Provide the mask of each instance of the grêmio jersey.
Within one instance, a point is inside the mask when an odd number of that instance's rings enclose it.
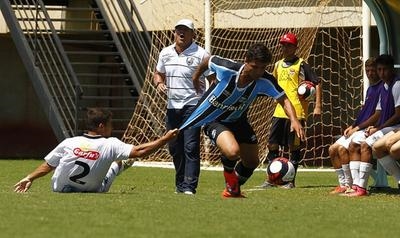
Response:
[[[77,191],[86,192],[96,192],[101,188],[102,182],[113,161],[127,159],[132,149],[133,145],[125,143],[114,137],[106,138],[99,136],[92,136],[84,135],[65,139],[45,157],[46,162],[51,166],[56,168],[52,178],[52,187],[54,192],[62,192],[64,187],[73,186]]]
[[[198,127],[214,121],[225,122],[233,122],[239,120],[242,116],[246,116],[246,112],[251,104],[256,98],[258,96],[270,96],[276,100],[285,95],[284,91],[280,88],[275,79],[272,75],[266,72],[262,77],[250,83],[244,87],[238,87],[237,82],[245,64],[234,62],[234,61],[216,56],[210,57],[208,65],[210,72],[214,73],[218,82],[207,90],[193,112],[180,128],[181,129],[188,127]]]

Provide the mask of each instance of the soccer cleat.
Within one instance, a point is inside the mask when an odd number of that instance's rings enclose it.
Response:
[[[236,197],[241,195],[239,181],[238,176],[237,176],[235,171],[230,172],[224,171],[224,174],[226,187],[223,193],[224,195],[226,189],[227,194],[228,193],[229,193],[229,196],[225,196],[225,194],[224,197]]]
[[[339,194],[344,193],[350,188],[346,186],[340,186],[340,185],[336,187],[331,191],[330,190],[330,194]]]
[[[350,186],[352,187],[347,187],[347,191],[346,189],[345,194],[347,194],[355,192],[357,190],[357,186],[355,185]]]
[[[368,194],[366,189],[365,188],[357,187],[356,186],[356,190],[353,192],[349,193],[345,193],[344,196],[351,197],[367,196]]]
[[[233,194],[229,192],[227,188],[226,187],[222,193],[222,197],[225,198],[247,198],[241,193],[237,194]]]
[[[291,189],[295,188],[295,186],[293,182],[289,182],[285,184],[280,186],[282,188],[287,189]]]
[[[264,183],[259,186],[256,187],[258,188],[265,189],[274,188],[277,186],[271,183],[266,180]]]

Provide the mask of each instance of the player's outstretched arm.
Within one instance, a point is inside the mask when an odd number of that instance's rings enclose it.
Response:
[[[284,110],[286,114],[289,118],[291,122],[291,129],[295,131],[297,136],[303,141],[305,141],[305,135],[303,126],[301,124],[297,118],[295,110],[292,104],[286,95],[281,97],[277,100],[279,104],[280,103]]]
[[[35,169],[32,173],[28,175],[24,178],[14,185],[14,191],[18,193],[22,193],[28,191],[28,190],[31,186],[34,180],[41,177],[46,175],[53,170],[54,170],[54,167],[50,166],[47,162],[44,162]]]
[[[174,130],[170,130],[164,135],[158,139],[157,140],[142,144],[133,147],[130,153],[130,158],[143,157],[147,156],[159,149],[161,147],[168,143],[169,141],[173,139],[178,135],[179,131],[178,129],[172,129]]]

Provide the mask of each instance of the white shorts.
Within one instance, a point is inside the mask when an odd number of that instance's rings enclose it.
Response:
[[[371,148],[372,146],[375,142],[381,138],[386,134],[391,131],[400,127],[400,125],[394,125],[396,126],[382,128],[382,129],[369,136],[365,141]]]
[[[357,143],[355,144],[360,144],[365,141],[367,137],[366,138],[364,130],[360,130],[358,131],[354,133],[353,132],[352,138],[352,142]]]
[[[348,149],[350,143],[357,134],[359,132],[361,131],[356,131],[357,132],[355,132],[349,137],[342,136],[334,143],[337,144],[338,144],[342,146],[346,149]],[[364,132],[362,131],[360,132]],[[361,133],[363,134],[365,133]]]

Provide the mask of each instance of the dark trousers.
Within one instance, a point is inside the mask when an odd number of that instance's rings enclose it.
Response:
[[[200,171],[200,128],[189,128],[181,131],[176,139],[170,142],[169,143],[169,150],[170,154],[173,158],[173,161],[176,173],[175,178],[176,190],[179,192],[190,191],[195,193],[198,184]],[[189,117],[195,106],[186,106],[181,109],[167,109],[167,117],[166,121],[167,129],[171,129],[178,128],[183,123],[185,119]]]

